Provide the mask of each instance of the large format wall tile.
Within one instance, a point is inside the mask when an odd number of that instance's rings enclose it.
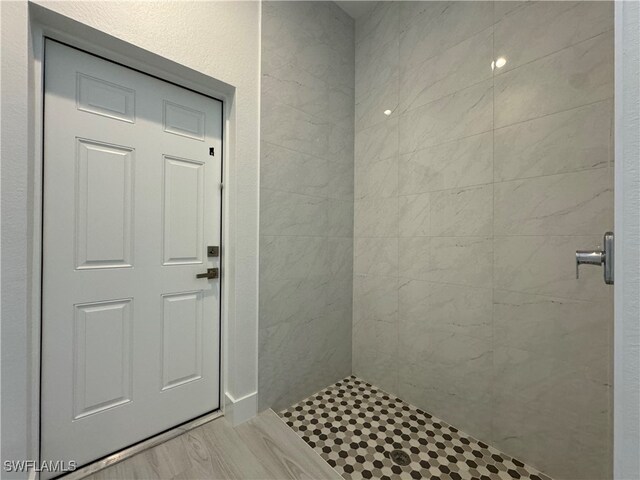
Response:
[[[302,278],[309,278],[329,275],[329,248],[327,240],[323,237],[269,236],[263,235],[260,244],[262,256],[260,265],[262,277],[265,281],[277,279]]]
[[[583,235],[603,233],[612,227],[613,211],[611,173],[607,167],[581,172],[555,175],[505,182],[495,184],[495,219],[494,234],[499,235]]]
[[[430,194],[431,213],[430,217],[431,221],[430,234],[434,236],[482,236],[491,235],[493,228],[493,184],[481,186],[439,191]]]
[[[366,158],[360,161],[356,161],[354,183],[354,190],[355,198],[359,200],[375,197],[390,197],[397,196],[398,180],[398,161],[396,157],[389,157],[391,158],[378,159],[370,161]]]
[[[567,412],[556,409],[543,412],[510,397],[496,397],[492,403],[492,416],[493,420],[492,431],[493,441],[511,454],[524,455],[532,465],[552,473],[557,478],[573,478],[600,479],[611,478],[611,447],[612,437],[607,425],[608,421],[592,413],[587,423],[584,418],[577,421],[568,417]]]
[[[326,198],[302,195],[263,188],[261,192],[261,235],[290,235],[317,236],[326,234],[328,222],[327,202]]]
[[[544,2],[532,2],[524,8],[517,9],[495,25],[495,57],[505,57],[508,63],[502,68],[506,71],[565,48],[609,30],[613,28],[613,1],[548,1]]]
[[[424,62],[414,67],[400,69],[400,85],[399,110],[403,112],[420,106],[492,77],[491,65],[493,44],[492,28],[489,28]]]
[[[379,92],[386,85],[398,75],[398,45],[397,40],[393,39],[377,45],[370,39],[358,45],[362,56],[358,56],[360,72],[358,72],[357,83],[359,94],[355,101],[358,101],[365,95]]]
[[[351,120],[353,107],[349,104],[354,94],[351,87],[343,86],[331,86],[322,80],[293,65],[288,64],[276,70],[262,75],[262,95],[271,97],[276,101],[315,116],[324,121],[335,122]]]
[[[392,237],[362,237],[354,239],[353,270],[353,274],[377,275],[395,277],[398,275],[398,238]]]
[[[270,189],[315,196],[322,196],[327,188],[330,176],[328,161],[324,159],[302,153],[262,141],[261,146],[261,187]]]
[[[344,237],[353,238],[354,226],[354,204],[352,199],[346,200],[328,198],[327,200],[328,212],[328,228],[327,233],[329,237]]]
[[[613,32],[607,32],[505,73],[495,76],[495,124],[496,128],[584,105],[613,97]]]
[[[398,151],[398,118],[394,117],[368,128],[356,131],[355,138],[355,157],[357,162],[366,161],[372,162],[378,160],[396,156]]]
[[[329,276],[324,277],[277,279],[267,281],[261,280],[261,293],[259,302],[260,310],[260,329],[283,323],[293,323],[300,324],[321,318],[327,302],[327,293],[329,281]]]
[[[351,373],[352,355],[354,172],[355,53],[353,20],[333,2],[267,2],[263,2],[262,41],[261,166],[259,408],[283,408]]]
[[[576,280],[575,251],[579,249],[595,249],[602,246],[602,235],[582,236],[556,236],[541,235],[537,236],[516,236],[494,237],[494,284],[496,288],[534,294],[586,300],[593,299],[608,299],[611,294],[611,290],[603,286],[602,270],[597,268],[581,267],[580,278]]]
[[[493,270],[492,266],[493,246],[491,237],[432,237],[431,241],[430,258],[430,279],[437,282],[480,287],[492,286]]]
[[[355,108],[355,128],[357,132],[363,129],[389,120],[389,116],[385,115],[385,111],[390,110],[392,118],[396,116],[398,103],[398,84],[399,80],[397,73],[391,78],[376,91],[372,91],[362,96],[356,101]]]
[[[499,181],[584,170],[608,166],[613,158],[613,101],[606,100],[578,108],[542,117],[496,130],[494,138],[495,160],[495,180]]]
[[[419,10],[402,32],[400,39],[400,61],[402,66],[410,68],[419,65],[424,61],[467,39],[490,26],[493,21],[493,6],[491,2],[477,1],[479,2],[434,2],[424,8],[418,6]],[[401,8],[415,9],[414,5],[402,5]],[[405,16],[401,13],[401,18]]]
[[[382,237],[386,236],[397,235],[398,227],[398,197],[391,197],[389,198],[374,198],[362,200],[355,200],[354,213],[354,235],[357,237]]]
[[[416,237],[427,236],[431,234],[431,198],[429,193],[422,193],[424,194],[408,195],[399,197],[399,237]]]
[[[464,138],[440,145],[419,150],[399,156],[399,191],[401,195],[411,194],[452,188],[491,183],[493,178],[493,138],[492,131],[478,135]]]
[[[613,27],[611,2],[534,2],[530,1],[422,2],[381,2],[357,23],[356,68],[355,223],[353,372],[512,454],[518,455],[554,478],[611,478],[611,355],[612,289],[603,284],[601,268],[585,266],[575,279],[575,250],[601,247],[602,234],[613,227]],[[507,64],[492,70],[492,61],[504,56]]]
[[[494,309],[493,316],[495,344],[527,351],[542,356],[552,355],[561,356],[566,361],[575,364],[580,355],[593,349],[594,344],[600,347],[608,345],[608,333],[610,326],[610,315],[611,303],[610,299],[596,300],[576,300],[552,296],[529,294],[495,289],[494,294]]]
[[[302,111],[281,103],[269,96],[262,95],[262,104],[261,137],[264,141],[310,155],[322,158],[328,158],[329,150],[329,141],[332,127],[329,123]]]
[[[354,317],[353,319],[354,327],[361,322],[372,322],[376,321],[393,323],[397,323],[398,313],[398,278],[390,276],[354,274],[354,281],[353,297],[354,303]]]
[[[480,288],[445,284],[415,280],[401,280],[399,291],[399,317],[403,325],[407,325],[407,334],[413,330],[413,326],[422,324],[436,330],[447,331],[482,338],[490,338],[492,333],[492,322],[493,308],[490,288]]]
[[[400,129],[399,134],[400,154],[410,153],[423,148],[488,131],[493,128],[493,82],[489,80],[457,92],[453,94],[409,111],[401,116],[399,125]]]

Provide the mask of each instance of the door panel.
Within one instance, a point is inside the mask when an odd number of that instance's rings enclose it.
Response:
[[[202,356],[202,291],[164,295],[163,314],[163,337],[162,390],[172,388],[201,378]]]
[[[202,263],[202,243],[203,221],[204,195],[203,185],[204,179],[204,163],[191,160],[165,156],[164,203],[164,265],[175,264]]]
[[[51,41],[47,41],[45,59],[45,133],[44,182],[41,452],[43,460],[74,460],[81,466],[219,407],[219,281],[195,277],[208,268],[219,267],[219,258],[207,258],[207,245],[220,245],[221,158],[209,154],[210,147],[221,152],[221,102]]]
[[[112,145],[85,139],[77,139],[77,165],[76,202],[74,208],[77,214],[76,223],[76,269],[96,268],[132,267],[133,189],[133,172],[134,152],[132,148]]]
[[[73,348],[75,352],[73,374],[74,416],[76,420],[88,415],[95,414],[118,405],[131,401],[132,360],[133,356],[131,351],[132,299],[99,303],[76,305]]]

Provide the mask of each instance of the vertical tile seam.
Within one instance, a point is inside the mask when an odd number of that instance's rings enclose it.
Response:
[[[495,70],[492,70],[492,149],[491,157],[492,159],[492,213],[491,236],[492,257],[491,272],[491,334],[490,338],[491,360],[491,370],[489,378],[491,383],[489,389],[490,394],[489,439],[491,442],[495,442],[495,424],[494,419],[496,382],[495,381],[495,281],[495,258],[496,254],[495,247],[495,185],[496,178],[495,165]],[[492,54],[491,62],[495,60],[496,51],[495,42],[496,20],[496,1],[492,0],[493,21],[492,24]]]

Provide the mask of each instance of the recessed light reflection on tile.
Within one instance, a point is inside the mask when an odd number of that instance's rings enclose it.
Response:
[[[492,70],[496,69],[497,68],[502,68],[507,62],[506,58],[504,57],[500,57],[494,61],[492,61],[491,66]]]
[[[384,111],[384,113],[386,116],[390,116],[392,112],[392,111],[388,109]]]

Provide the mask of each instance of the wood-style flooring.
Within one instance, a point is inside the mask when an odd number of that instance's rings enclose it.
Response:
[[[236,427],[232,426],[222,417],[156,446],[124,461],[97,472],[86,478],[91,480],[166,479],[186,480],[205,479],[260,479],[264,480],[297,479],[341,479],[340,475],[333,469],[271,410],[267,410],[251,420]]]

